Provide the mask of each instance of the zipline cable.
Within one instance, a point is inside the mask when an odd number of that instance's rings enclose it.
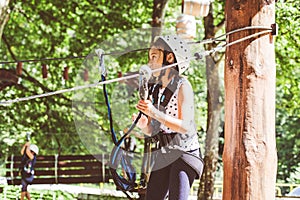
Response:
[[[66,89],[59,90],[51,92],[35,95],[30,96],[26,97],[18,98],[11,100],[4,101],[0,101],[0,105],[9,105],[13,103],[21,102],[22,101],[26,101],[38,98],[46,97],[64,93],[80,90],[95,87],[101,85],[108,84],[116,82],[124,81],[125,80],[135,78],[139,76],[139,74],[132,74],[134,75],[130,75],[122,77],[95,83],[91,84],[84,85]],[[152,72],[154,72],[169,68],[175,66],[180,63],[173,63],[175,64],[168,65],[163,67],[163,68],[152,70]],[[183,62],[185,62],[191,59],[188,59]],[[192,57],[193,60],[196,57]]]
[[[48,58],[32,59],[23,60],[9,61],[0,61],[0,64],[9,64],[21,62],[24,63],[34,62],[49,61],[64,60],[79,59],[86,58],[86,56],[73,56],[71,57],[52,58]]]
[[[206,44],[211,43],[217,41],[221,41],[217,39],[224,37],[225,36],[226,36],[239,32],[246,30],[255,30],[259,29],[266,30],[272,30],[272,28],[271,27],[261,26],[247,26],[249,27],[245,27],[231,31],[224,34],[218,36],[214,38],[205,39],[200,41],[192,42],[187,43],[190,44]]]
[[[107,80],[103,82],[99,82],[91,84],[84,85],[66,89],[59,90],[51,92],[35,95],[29,96],[27,97],[17,98],[13,100],[2,101],[1,100],[0,105],[8,105],[10,104],[34,99],[39,98],[51,96],[64,93],[75,91],[90,88],[95,87],[99,85],[107,84],[115,82],[122,81],[133,78],[138,77],[138,74],[132,74],[134,75],[130,75],[114,79],[111,80]]]
[[[138,74],[132,74],[134,75],[130,75],[122,77],[95,83],[66,89],[51,92],[47,93],[30,96],[26,97],[18,98],[11,100],[4,101],[0,101],[0,105],[9,105],[13,103],[21,102],[22,101],[26,101],[38,98],[46,97],[50,96],[64,93],[69,92],[95,87],[99,85],[108,84],[138,77],[140,75]],[[202,59],[203,57],[211,54],[221,50],[222,49],[233,45],[257,36],[265,34],[270,33],[273,31],[271,30],[265,30],[242,38],[232,42],[224,44],[225,45],[220,45],[212,49],[213,50],[204,51],[197,53],[193,56],[184,61],[182,62],[184,62],[195,59]],[[175,64],[168,65],[163,67],[159,69],[152,70],[152,72],[155,72],[175,66],[180,63],[173,63]]]
[[[265,34],[270,33],[273,31],[271,30],[266,30],[264,31],[263,31],[256,33],[250,35],[234,41],[229,43],[223,44],[225,45],[220,45],[210,50],[205,51],[198,53],[195,54],[197,60],[198,59],[202,59],[203,57],[211,54],[221,50],[222,49],[233,45],[252,38],[254,37],[258,37],[257,36]]]
[[[223,46],[225,47],[223,48],[231,46],[238,43],[249,39],[254,37],[258,37],[257,36],[265,34],[270,33],[273,31],[271,30],[267,30],[263,31],[256,33],[250,35],[234,41],[229,43]]]

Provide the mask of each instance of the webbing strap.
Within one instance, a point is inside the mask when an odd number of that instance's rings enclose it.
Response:
[[[159,83],[156,85],[154,87],[152,95],[152,99],[153,105],[158,105],[158,101],[160,101],[160,105],[164,107],[166,107],[174,93],[177,88],[180,77],[178,76],[174,76],[168,85],[165,89],[160,99],[158,99],[159,90],[161,87],[161,83]]]
[[[151,88],[152,96],[152,104],[160,111],[165,113],[166,107],[171,99],[176,89],[177,89],[180,78],[180,76],[176,75],[178,76],[173,77],[165,89],[163,93],[159,99],[159,90],[161,87],[161,82],[153,86],[152,90]],[[154,136],[159,133],[161,129],[160,128],[161,123],[157,120],[156,119],[152,119],[151,121],[152,129],[152,136]]]

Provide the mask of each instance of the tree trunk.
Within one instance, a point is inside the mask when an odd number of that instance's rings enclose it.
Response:
[[[163,23],[165,12],[165,8],[168,1],[169,0],[154,0],[153,3],[152,24],[151,22],[151,24],[153,29],[152,34],[152,41],[157,36],[161,34],[161,28],[163,27]]]
[[[224,200],[266,200],[275,199],[275,189],[277,165],[276,145],[275,136],[275,79],[276,75],[274,45],[270,39],[269,33],[231,46],[226,48],[225,71],[225,143],[223,155],[224,168],[223,197]],[[226,32],[240,28],[250,26],[262,26],[271,27],[271,24],[275,22],[275,0],[255,0],[251,1],[241,0],[228,0],[225,5],[226,23]],[[227,42],[231,42],[262,30],[250,30],[236,33],[227,38]]]
[[[221,92],[219,70],[219,63],[215,63],[212,58],[206,58],[207,84],[208,90],[207,94],[208,110],[207,127],[205,144],[204,169],[201,179],[200,184],[200,189],[201,188],[199,196],[199,200],[205,200],[212,199],[214,190],[215,176],[217,169],[218,158],[219,158],[218,152],[219,148],[218,149],[219,141],[219,129],[221,122],[221,115],[223,106],[220,100],[222,97]]]
[[[207,90],[207,101],[208,105],[207,112],[208,112],[207,119],[207,127],[205,144],[204,165],[204,170],[201,179],[198,194],[198,200],[207,200],[213,198],[215,179],[216,174],[219,155],[218,153],[219,147],[219,129],[221,125],[222,120],[221,118],[223,106],[222,100],[222,93],[220,73],[220,63],[223,58],[223,54],[217,53],[206,57],[206,68]],[[214,38],[216,35],[216,31],[224,25],[223,21],[218,25],[214,25],[213,8],[211,4],[210,11],[207,17],[204,18],[205,37],[204,39]],[[210,50],[217,46],[214,42],[210,44],[206,45],[205,49]]]

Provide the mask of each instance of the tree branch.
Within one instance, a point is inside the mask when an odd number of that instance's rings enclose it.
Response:
[[[214,29],[214,34],[215,34],[221,29],[225,26],[225,18],[223,18],[221,22],[220,20],[220,23],[215,26]]]
[[[8,41],[6,37],[5,38],[5,34],[3,34],[2,37],[2,39],[5,44],[6,45],[9,52],[13,60],[17,61],[17,59],[11,48],[11,46],[10,46]]]
[[[106,16],[106,15],[103,10],[102,10],[98,8],[97,7],[94,2],[95,1],[87,0],[89,4],[93,6],[98,12],[105,16]]]

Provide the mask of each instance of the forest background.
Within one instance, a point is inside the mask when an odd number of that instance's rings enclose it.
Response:
[[[132,50],[136,48],[146,48],[141,38],[147,37],[152,34],[154,4],[156,0],[128,1],[94,1],[88,0],[79,2],[73,1],[19,1],[11,0],[8,5],[8,10],[1,13],[1,30],[2,34],[0,46],[1,63],[0,72],[0,97],[2,101],[60,90],[93,83],[100,79],[100,75],[94,72],[97,61],[94,51],[98,48],[104,49],[108,52],[115,52]],[[32,142],[37,143],[42,155],[90,154],[102,152],[109,153],[110,139],[107,112],[101,87],[39,98],[6,105],[0,104],[0,163],[4,165],[7,155],[18,154],[22,145],[26,141],[26,132],[31,132]],[[275,40],[276,52],[276,136],[278,155],[278,165],[277,182],[300,184],[300,159],[299,155],[300,143],[300,95],[300,27],[300,7],[296,1],[277,1],[276,6],[276,20],[279,30]],[[186,73],[193,86],[196,95],[197,121],[199,136],[204,152],[207,128],[207,76],[205,62],[193,62],[191,69]],[[129,86],[134,87],[135,81],[124,83],[116,83],[109,85],[108,89],[112,99],[112,108],[116,129],[120,131],[129,126],[131,113],[136,112],[134,105],[138,97],[135,90],[123,90]],[[143,52],[136,52],[118,56],[113,56],[107,59],[108,72],[107,79],[113,79],[130,72],[138,71],[139,67],[147,62],[147,54]],[[164,2],[165,6],[163,11],[162,24],[164,29],[175,31],[176,19],[181,14],[181,1],[169,0]],[[222,25],[224,21],[224,2],[216,0],[212,5],[211,11],[214,25]],[[221,172],[222,164],[223,128],[223,115],[221,109],[217,132],[218,150],[217,168]],[[195,41],[204,39],[205,32],[208,28],[204,18],[197,18],[197,33]],[[220,61],[219,80],[222,95],[223,81],[223,65]],[[22,73],[16,76],[16,67],[22,63]],[[220,35],[224,33],[225,27],[221,26],[215,34]],[[138,151],[142,154],[144,144],[140,141]],[[203,51],[208,46],[198,45],[199,50]],[[13,78],[7,79],[7,74],[14,74]],[[68,58],[66,59],[46,59],[44,58]],[[222,62],[221,51],[218,57]],[[224,102],[221,95],[220,103]],[[124,46],[122,38],[126,41]]]

